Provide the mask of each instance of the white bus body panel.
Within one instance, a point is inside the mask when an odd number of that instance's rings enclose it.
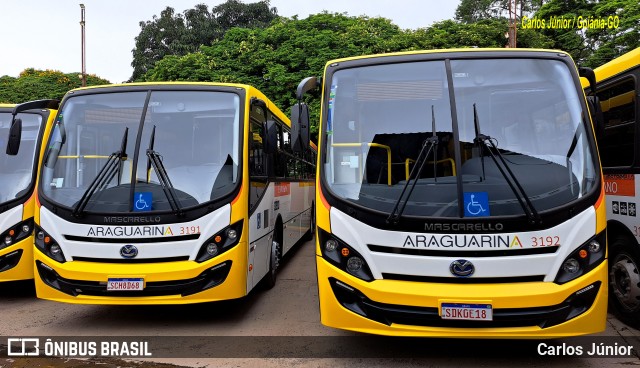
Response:
[[[99,225],[72,223],[60,218],[44,207],[40,211],[40,227],[56,240],[60,246],[67,260],[71,261],[74,257],[113,259],[121,259],[120,250],[126,244],[128,239],[141,239],[134,243],[139,252],[136,259],[142,259],[189,256],[189,260],[194,260],[203,242],[230,224],[231,212],[231,206],[229,204],[193,221],[187,222],[156,225],[151,223],[136,225]],[[68,240],[64,237],[69,235],[88,238],[107,239],[123,239],[122,242],[110,243]],[[199,227],[200,233],[198,239],[181,240],[177,241],[173,238],[183,235],[190,231],[192,227]],[[166,241],[145,243],[144,238],[166,238]],[[143,217],[155,217],[152,215],[139,215]]]
[[[22,204],[10,209],[0,215],[0,233],[2,233],[23,220],[23,204]]]
[[[402,275],[442,277],[454,277],[450,271],[450,264],[459,257],[472,261],[475,266],[474,277],[510,277],[544,275],[544,281],[553,281],[564,260],[568,255],[595,235],[596,215],[592,206],[581,213],[561,224],[547,230],[528,232],[488,234],[445,234],[415,233],[381,230],[367,225],[334,208],[330,212],[332,233],[359,252],[365,259],[370,268],[374,278],[381,279],[383,273]],[[550,236],[553,244],[559,244],[557,251],[553,253],[512,256],[478,257],[423,256],[377,252],[370,251],[366,245],[387,247],[421,249],[437,251],[475,250],[479,251],[504,250],[535,248],[533,238],[546,240]],[[467,244],[470,246],[455,246]]]

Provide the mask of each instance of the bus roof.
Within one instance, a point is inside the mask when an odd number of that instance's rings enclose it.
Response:
[[[333,63],[355,60],[394,56],[414,55],[425,54],[450,53],[462,53],[485,52],[492,52],[509,54],[513,55],[519,53],[541,52],[545,52],[557,54],[559,53],[571,57],[568,53],[560,50],[542,49],[514,48],[453,48],[451,49],[421,50],[417,50],[400,52],[376,54],[364,55],[344,58],[336,59],[328,61],[325,67]]]
[[[635,66],[640,65],[640,47],[637,48],[618,57],[594,69],[596,76],[596,80],[599,82],[605,80],[623,72],[630,69]]]

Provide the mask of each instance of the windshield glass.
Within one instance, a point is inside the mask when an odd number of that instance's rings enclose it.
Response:
[[[17,114],[16,118],[22,119],[22,128],[20,148],[17,155],[13,156],[6,154],[7,142],[12,119],[12,113],[0,113],[0,203],[4,203],[25,195],[32,183],[39,131],[42,123],[42,117],[37,114],[29,114],[23,113]]]
[[[519,184],[537,212],[548,210],[578,199],[589,191],[597,180],[591,149],[587,139],[579,97],[571,74],[566,65],[559,61],[540,59],[488,59],[484,60],[451,60],[451,76],[447,76],[444,60],[370,66],[340,70],[333,74],[326,126],[328,141],[323,174],[333,194],[357,204],[388,213],[392,212],[408,179],[415,186],[407,201],[403,215],[442,217],[459,217],[523,215],[523,205],[512,188]],[[455,144],[451,108],[454,100],[460,144]],[[425,160],[417,160],[424,145],[429,153]],[[463,198],[458,198],[457,180],[462,183]],[[464,214],[460,213],[457,201],[463,201]],[[478,116],[474,120],[474,105]],[[453,86],[453,92],[449,88],[449,80]]]
[[[115,174],[103,177],[104,182],[89,198],[84,211],[113,213],[145,211],[167,211],[171,209],[169,200],[150,158],[148,151],[153,151],[170,180],[181,209],[205,203],[225,195],[232,191],[238,179],[239,145],[239,96],[231,93],[195,91],[152,91],[148,99],[145,117],[141,120],[147,98],[147,91],[83,95],[68,99],[56,121],[43,170],[43,192],[52,201],[75,209],[94,181],[100,183],[100,171],[105,167],[111,167],[112,161],[117,162]],[[136,152],[136,142],[139,138],[141,144]],[[135,161],[138,165],[133,175]],[[114,152],[118,155],[109,159]]]

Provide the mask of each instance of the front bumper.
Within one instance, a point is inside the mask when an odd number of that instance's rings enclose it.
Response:
[[[537,282],[486,284],[446,284],[389,280],[362,281],[334,267],[321,257],[317,257],[318,280],[321,320],[326,326],[367,333],[398,336],[465,337],[508,338],[548,338],[581,335],[599,332],[605,330],[607,301],[607,265],[606,261],[584,276],[562,285],[548,282]],[[440,317],[439,309],[442,302],[470,304],[492,304],[494,316],[493,321],[472,321],[444,320]],[[572,295],[591,285],[595,285],[578,297]]]
[[[35,248],[34,255],[36,274],[35,280],[37,297],[44,299],[79,304],[187,304],[239,298],[246,295],[246,242],[241,242],[227,252],[201,264],[194,261],[180,261],[161,263],[103,263],[79,261],[59,263],[51,259]],[[142,291],[106,291],[106,283],[109,278],[143,278],[145,286]]]

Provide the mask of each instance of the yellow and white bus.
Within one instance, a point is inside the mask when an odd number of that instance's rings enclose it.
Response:
[[[0,265],[0,282],[32,279],[34,275],[32,251],[34,238],[33,238],[36,178],[42,154],[41,148],[43,137],[50,129],[56,110],[58,101],[48,100],[39,100],[16,105],[0,105]]]
[[[38,297],[62,302],[101,304],[168,304],[191,303],[237,298],[247,295],[262,279],[267,287],[274,285],[280,259],[313,227],[314,176],[313,147],[297,154],[292,148],[289,119],[266,97],[253,87],[237,84],[196,83],[143,83],[86,88],[70,91],[63,100],[48,142],[42,167],[35,219],[35,283]]]
[[[638,117],[640,113],[640,47],[594,69],[597,84],[596,94],[600,103],[604,124],[603,136],[598,141],[600,156],[604,174],[608,224],[610,271],[609,279],[610,297],[610,305],[617,316],[625,322],[636,327],[640,327],[640,224],[637,213],[638,197],[640,190],[639,170],[640,166],[640,155],[637,149],[639,140]],[[588,94],[592,95],[591,90],[587,90]]]
[[[558,51],[505,49],[461,49],[434,51],[419,51],[348,58],[327,62],[323,76],[317,184],[317,270],[321,320],[326,326],[375,334],[415,336],[541,338],[594,333],[605,329],[607,302],[607,272],[604,191],[591,119],[576,67],[569,54]],[[319,84],[314,76],[301,81],[297,93],[298,99]],[[293,124],[308,124],[305,104],[299,103],[293,108],[304,112],[292,118]]]

